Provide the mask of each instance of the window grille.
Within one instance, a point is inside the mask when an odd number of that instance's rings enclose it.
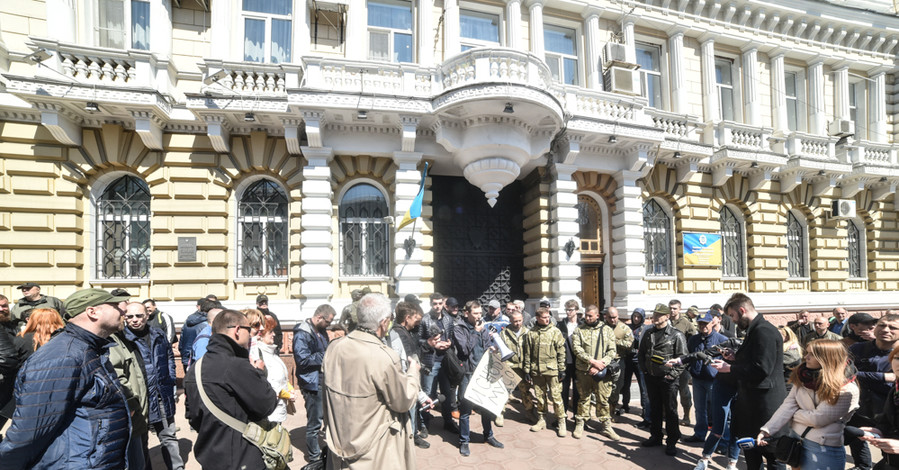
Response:
[[[652,200],[643,205],[643,225],[646,273],[647,276],[672,276],[671,257],[672,243],[671,222],[670,218],[656,200]]]
[[[279,277],[287,275],[288,230],[287,197],[278,184],[268,179],[263,179],[254,183],[242,194],[238,209],[238,271],[241,277]]]
[[[857,225],[853,221],[848,221],[847,225],[848,231],[848,246],[849,278],[859,278],[863,277],[864,273],[863,267],[864,263],[864,252],[862,248],[863,237]]]
[[[109,185],[97,201],[97,253],[96,274],[99,279],[139,279],[148,277],[150,265],[150,194],[147,185],[138,178],[131,176],[124,176]]]
[[[724,277],[740,277],[745,275],[744,266],[744,240],[743,227],[740,221],[729,207],[723,207],[720,212],[720,220],[722,240],[723,260],[722,272]]]
[[[789,277],[794,278],[805,277],[807,272],[805,259],[806,247],[806,243],[804,227],[794,215],[791,211],[787,217],[787,238],[788,260],[788,273]]]
[[[342,276],[389,276],[389,223],[383,219],[389,215],[386,199],[380,190],[369,184],[357,184],[348,190],[340,201],[339,212],[341,256],[340,270]]]

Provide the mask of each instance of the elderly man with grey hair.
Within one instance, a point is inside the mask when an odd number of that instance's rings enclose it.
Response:
[[[392,311],[390,301],[381,294],[372,293],[364,296],[359,302],[357,310],[358,323],[355,330],[331,343],[326,350],[322,367],[324,382],[322,386],[325,441],[328,445],[328,464],[330,468],[368,469],[391,468],[415,468],[415,456],[409,412],[419,393],[420,363],[410,357],[405,373],[398,355],[382,341],[390,324]]]

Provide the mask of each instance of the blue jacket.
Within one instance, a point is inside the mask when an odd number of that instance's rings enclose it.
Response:
[[[174,416],[175,412],[174,391],[176,383],[176,369],[173,351],[164,331],[147,325],[143,331],[135,333],[128,327],[125,331],[126,338],[135,343],[143,359],[145,370],[145,375],[148,391],[149,423],[158,423]]]
[[[131,424],[125,394],[108,359],[108,349],[113,343],[70,323],[31,356],[19,372],[16,384],[16,399],[18,404],[13,417],[12,424],[0,446],[0,461],[4,470],[33,469],[99,469],[120,470],[127,467],[127,453]]]
[[[204,326],[199,331],[193,342],[191,349],[191,357],[190,364],[194,363],[205,355],[207,350],[210,339],[213,334],[211,325],[205,323],[198,326]]]
[[[323,358],[328,342],[327,336],[316,331],[310,322],[306,320],[297,324],[294,328],[293,351],[296,367],[296,377],[301,388],[308,391],[318,392],[320,387],[319,378]]]
[[[179,341],[179,349],[181,356],[181,361],[186,371],[191,361],[192,346],[196,338],[207,322],[207,317],[205,313],[197,311],[190,315],[186,320],[181,329],[181,337]]]
[[[687,348],[690,353],[703,351],[723,342],[727,341],[727,337],[717,332],[713,332],[708,336],[703,338],[701,334],[697,334],[690,337],[687,341]],[[697,360],[690,365],[688,369],[691,375],[695,378],[703,380],[712,380],[717,374],[717,370],[708,365],[703,364],[703,362]]]

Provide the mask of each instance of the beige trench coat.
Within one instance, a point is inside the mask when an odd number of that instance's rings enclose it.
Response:
[[[414,441],[409,420],[409,412],[419,393],[419,373],[407,374],[403,372],[398,355],[373,335],[357,330],[329,344],[323,362],[323,423],[325,439],[329,449],[328,469],[378,470],[385,469],[415,469]]]

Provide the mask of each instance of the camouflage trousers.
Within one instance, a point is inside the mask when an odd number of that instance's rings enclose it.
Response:
[[[562,387],[558,377],[554,375],[538,375],[533,377],[533,381],[536,398],[536,409],[539,417],[547,414],[548,410],[549,401],[551,401],[555,415],[560,419],[565,419],[565,413],[561,393]]]
[[[590,408],[591,404],[591,395],[594,395],[596,400],[596,416],[600,422],[611,420],[609,402],[609,398],[615,384],[611,378],[606,380],[596,381],[586,372],[578,371],[576,382],[580,396],[576,416],[578,420],[588,421],[591,416]]]
[[[530,393],[531,385],[525,379],[525,374],[523,370],[519,368],[513,368],[513,371],[518,375],[521,380],[516,387],[521,396],[521,400],[525,410],[528,411],[534,407],[534,401]],[[510,400],[512,398],[510,393]]]

